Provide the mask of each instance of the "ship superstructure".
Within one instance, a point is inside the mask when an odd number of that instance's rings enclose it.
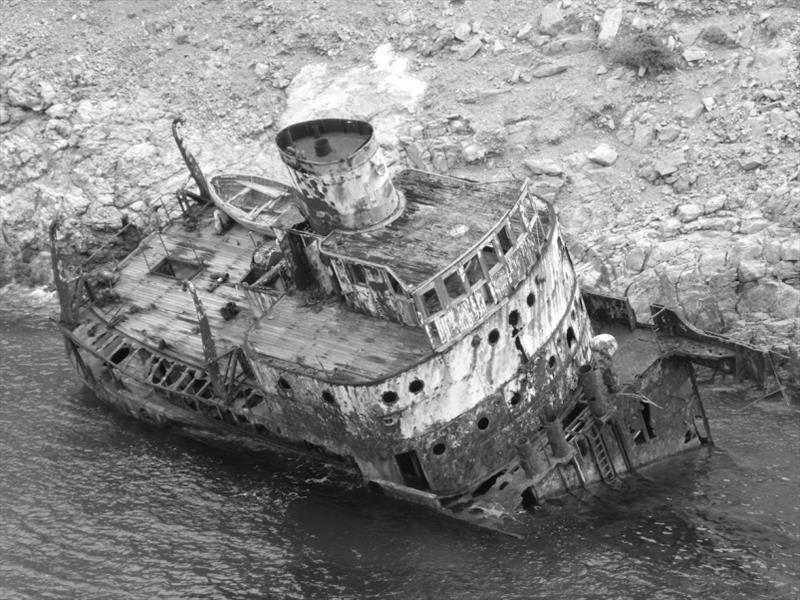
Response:
[[[295,185],[288,187],[255,176],[221,175],[207,182],[176,131],[176,138],[200,190],[179,193],[183,214],[145,239],[105,277],[64,278],[56,257],[54,266],[62,305],[61,322],[70,355],[84,381],[100,396],[129,413],[215,442],[305,454],[349,470],[390,494],[494,527],[524,500],[534,504],[598,481],[617,486],[621,474],[712,440],[695,382],[692,361],[759,374],[763,369],[759,351],[695,331],[662,306],[654,310],[663,335],[638,325],[626,301],[581,291],[552,206],[534,194],[528,182],[510,181],[486,183],[410,169],[392,175],[384,164],[370,124],[347,119],[321,119],[292,125],[279,132],[276,145]]]

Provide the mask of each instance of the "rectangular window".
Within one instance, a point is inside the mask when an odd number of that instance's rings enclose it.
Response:
[[[428,316],[434,315],[442,310],[442,305],[435,289],[430,289],[424,293],[422,297],[425,310]]]
[[[465,274],[469,285],[473,286],[485,278],[479,262],[477,255],[473,255],[467,262],[465,266]]]
[[[397,295],[404,296],[406,295],[402,287],[395,277],[388,273],[385,273],[385,277],[389,285],[393,292]]]
[[[481,249],[481,257],[486,267],[487,271],[491,271],[493,267],[499,263],[499,260],[493,244],[490,242]]]
[[[350,270],[352,274],[352,278],[353,282],[361,284],[366,284],[366,272],[363,266],[358,264],[350,264]]]
[[[509,222],[512,231],[516,240],[520,238],[526,230],[526,226],[520,210],[513,210],[510,215]]]
[[[502,253],[505,254],[510,251],[513,245],[508,231],[505,225],[497,233],[497,237]]]
[[[454,272],[445,278],[444,282],[444,286],[450,299],[455,299],[463,296],[466,292],[461,278],[458,272]]]

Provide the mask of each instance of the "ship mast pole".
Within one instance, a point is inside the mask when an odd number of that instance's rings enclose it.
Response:
[[[184,280],[181,285],[191,294],[196,311],[206,365],[206,371],[211,381],[212,388],[215,395],[223,401],[227,400],[227,392],[221,380],[216,349],[207,314],[203,304],[197,293],[195,286],[190,281]]]

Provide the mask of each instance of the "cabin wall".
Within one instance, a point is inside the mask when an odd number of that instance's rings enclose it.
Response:
[[[387,320],[414,326],[418,325],[419,321],[411,299],[401,290],[396,280],[384,269],[361,263],[347,262],[342,259],[326,256],[331,265],[347,305],[359,312]]]
[[[577,384],[578,366],[589,362],[592,330],[579,293],[570,259],[556,232],[531,274],[497,311],[470,335],[455,343],[452,347],[415,368],[374,385],[335,385],[285,371],[279,366],[252,360],[258,379],[266,394],[265,403],[252,411],[256,418],[285,435],[329,448],[334,452],[353,455],[367,476],[398,481],[399,474],[394,456],[405,451],[415,451],[433,489],[451,491],[466,480],[477,479],[507,463],[514,440],[539,428],[538,415],[544,406],[561,407]],[[527,303],[533,293],[533,304]]]

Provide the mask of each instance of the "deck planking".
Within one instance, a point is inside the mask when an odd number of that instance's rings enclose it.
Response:
[[[187,231],[179,224],[175,224],[161,234],[152,234],[121,266],[120,278],[114,288],[119,300],[102,308],[106,318],[125,317],[117,327],[122,333],[150,344],[162,344],[166,350],[199,363],[203,363],[204,357],[197,316],[191,295],[181,287],[180,280],[151,273],[151,269],[166,256],[194,263],[199,260],[204,263],[202,269],[191,279],[205,308],[216,344],[217,354],[221,354],[240,345],[254,318],[254,314],[240,292],[231,285],[220,285],[210,290],[216,278],[227,273],[229,283],[238,283],[249,272],[252,254],[255,248],[253,240],[260,241],[265,238],[236,225],[221,236],[215,234],[209,219],[195,230]],[[235,302],[241,311],[233,320],[226,321],[219,310],[228,302]]]
[[[243,294],[232,285],[221,285],[210,291],[214,277],[227,272],[230,284],[238,283],[249,271],[254,246],[248,230],[235,224],[222,236],[215,235],[209,223],[196,231],[188,232],[176,225],[159,235],[152,235],[122,265],[120,279],[114,288],[120,299],[101,308],[107,319],[123,317],[116,329],[126,335],[197,364],[205,362],[195,308],[191,296],[176,279],[151,273],[151,269],[166,255],[195,263],[197,255],[204,263],[203,269],[191,279],[206,310],[218,355],[242,345],[247,336],[252,348],[266,361],[272,362],[288,371],[298,371],[332,380],[353,383],[372,381],[409,367],[431,353],[429,342],[423,330],[353,312],[342,303],[334,300],[313,304],[300,292],[282,297],[264,317],[257,319]],[[229,322],[222,317],[221,309],[227,302],[235,302],[241,311]],[[253,233],[257,242],[264,238]]]
[[[292,371],[320,371],[325,378],[345,383],[362,383],[387,377],[420,361],[432,352],[426,335],[421,328],[406,326],[353,312],[341,303],[332,301],[309,305],[300,294],[282,297],[272,308],[268,315],[258,321],[249,336],[250,347],[268,360],[278,361],[283,368]]]

